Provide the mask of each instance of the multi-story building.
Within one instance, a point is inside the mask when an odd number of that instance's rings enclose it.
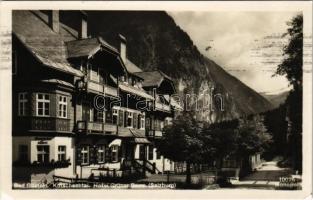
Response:
[[[137,72],[136,74],[144,79],[143,87],[147,92],[153,96],[155,100],[152,105],[152,108],[147,110],[146,115],[146,135],[151,142],[147,150],[148,154],[147,159],[149,162],[154,163],[157,169],[162,172],[167,171],[173,171],[174,167],[173,163],[169,160],[165,158],[160,154],[155,147],[155,142],[162,137],[163,128],[166,126],[171,124],[174,116],[174,110],[171,103],[173,100],[171,97],[175,92],[174,84],[171,78],[159,70],[153,71],[145,71]]]
[[[22,182],[37,181],[43,182],[56,174],[65,176],[74,176],[75,172],[74,168],[75,164],[74,150],[75,142],[75,104],[76,82],[85,75],[78,69],[73,68],[71,64],[67,59],[67,49],[65,41],[76,39],[78,38],[66,31],[71,29],[63,24],[59,24],[59,13],[56,11],[51,12],[29,11],[13,11],[12,36],[13,89],[13,122],[12,126],[13,142],[13,178],[15,182],[22,181]]]
[[[155,140],[162,135],[162,128],[172,120],[173,112],[170,102],[170,96],[175,90],[172,80],[161,71],[145,72],[126,58],[126,39],[120,35],[121,42],[118,48],[113,47],[100,37],[94,38],[87,38],[87,14],[80,11],[73,11],[69,13],[56,11],[13,11],[13,34],[12,38],[13,64],[14,73],[13,78],[13,176],[14,182],[43,182],[51,180],[53,175],[68,177],[88,178],[92,174],[96,175],[125,176],[134,173],[161,173],[167,170],[172,170],[171,162],[159,154],[155,146]],[[74,21],[68,18],[75,16],[75,23],[66,23]]]

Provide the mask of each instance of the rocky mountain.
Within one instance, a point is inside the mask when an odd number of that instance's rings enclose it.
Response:
[[[187,33],[182,30],[166,12],[158,11],[88,11],[89,34],[93,36],[101,35],[104,39],[112,45],[118,48],[119,44],[118,34],[121,34],[127,38],[127,55],[130,60],[144,70],[149,70],[158,69],[164,72],[173,78],[180,94],[186,92],[196,94],[200,97],[198,107],[201,111],[197,112],[199,120],[213,122],[226,120],[249,114],[258,113],[271,109],[272,105],[262,96],[225,71],[223,68],[201,54]],[[211,94],[209,99],[201,97],[201,94]],[[213,105],[203,109],[203,103]]]
[[[279,105],[283,104],[286,100],[289,93],[289,91],[284,91],[286,92],[282,92],[277,94],[271,94],[261,93],[261,95],[269,101],[275,108],[279,107]]]

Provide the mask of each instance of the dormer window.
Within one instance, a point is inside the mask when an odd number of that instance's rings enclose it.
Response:
[[[121,82],[125,82],[125,76],[121,76],[120,79]]]

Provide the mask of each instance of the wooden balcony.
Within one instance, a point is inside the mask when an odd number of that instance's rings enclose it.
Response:
[[[155,109],[161,111],[167,112],[171,112],[171,110],[170,105],[164,104],[159,102],[155,102]]]
[[[16,122],[16,126],[14,123],[14,127],[16,127],[16,130],[20,130],[37,131],[47,131],[66,132],[71,132],[70,125],[70,119],[57,118],[53,117],[39,117],[35,116],[37,117],[19,117]]]
[[[87,83],[87,92],[89,92],[97,94],[102,94],[117,97],[118,95],[117,88],[112,87],[105,84],[96,82],[91,80],[88,80]]]
[[[147,137],[158,138],[163,136],[162,131],[158,130],[147,130],[146,135],[147,133]]]
[[[95,134],[112,135],[116,135],[117,133],[117,125],[113,124],[98,122],[92,122],[82,121],[78,121],[77,124],[77,128],[78,132],[83,132],[89,134]]]

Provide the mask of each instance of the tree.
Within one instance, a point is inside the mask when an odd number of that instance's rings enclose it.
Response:
[[[259,116],[260,115],[256,115],[251,117],[249,118],[251,119],[243,118],[239,120],[239,125],[237,129],[237,141],[238,145],[237,154],[243,156],[254,155],[252,154],[258,153],[262,153],[267,149],[269,148],[271,143],[272,143],[272,136],[268,133],[266,128],[263,122],[263,117]]]
[[[278,65],[275,75],[285,75],[288,80],[295,90],[301,88],[302,88],[302,84],[303,52],[303,18],[302,14],[300,14],[296,16],[289,22],[286,24],[290,26],[289,27],[284,35],[285,36],[289,35],[290,39],[289,38],[289,43],[284,47],[283,51],[284,59],[281,64]]]
[[[256,115],[248,118],[243,118],[239,120],[239,125],[236,131],[237,139],[236,144],[237,142],[237,147],[236,154],[238,158],[241,158],[242,164],[241,169],[242,167],[241,174],[243,175],[248,172],[251,168],[249,160],[249,156],[253,155],[257,153],[263,154],[263,152],[269,148],[272,143],[272,136],[268,133],[266,128],[263,122],[263,117],[259,116],[260,115]]]
[[[237,128],[238,124],[238,120],[235,120],[231,121],[227,121],[218,123],[210,124],[206,124],[202,130],[201,132],[202,138],[202,140],[204,143],[202,154],[203,160],[207,162],[211,160],[213,160],[217,161],[217,166],[215,167],[219,168],[222,167],[222,162],[224,158],[229,156],[230,155],[234,154],[237,148],[235,129]]]
[[[182,162],[186,162],[187,167],[186,174],[186,183],[189,184],[191,183],[191,175],[190,166],[191,164],[200,162],[201,158],[201,154],[203,143],[199,137],[199,128],[198,124],[194,118],[193,112],[186,112],[185,112],[173,120],[173,124],[170,126],[165,126],[163,136],[157,144],[161,154],[170,159],[174,161]]]
[[[303,18],[302,14],[296,16],[288,23],[289,27],[285,35],[290,37],[289,42],[284,48],[284,59],[277,69],[275,75],[284,75],[288,80],[293,87],[293,90],[289,94],[286,101],[286,106],[287,112],[286,117],[288,124],[287,138],[288,146],[289,151],[287,152],[287,156],[291,157],[293,168],[296,170],[302,171],[302,86],[303,78],[302,80],[303,64]]]

